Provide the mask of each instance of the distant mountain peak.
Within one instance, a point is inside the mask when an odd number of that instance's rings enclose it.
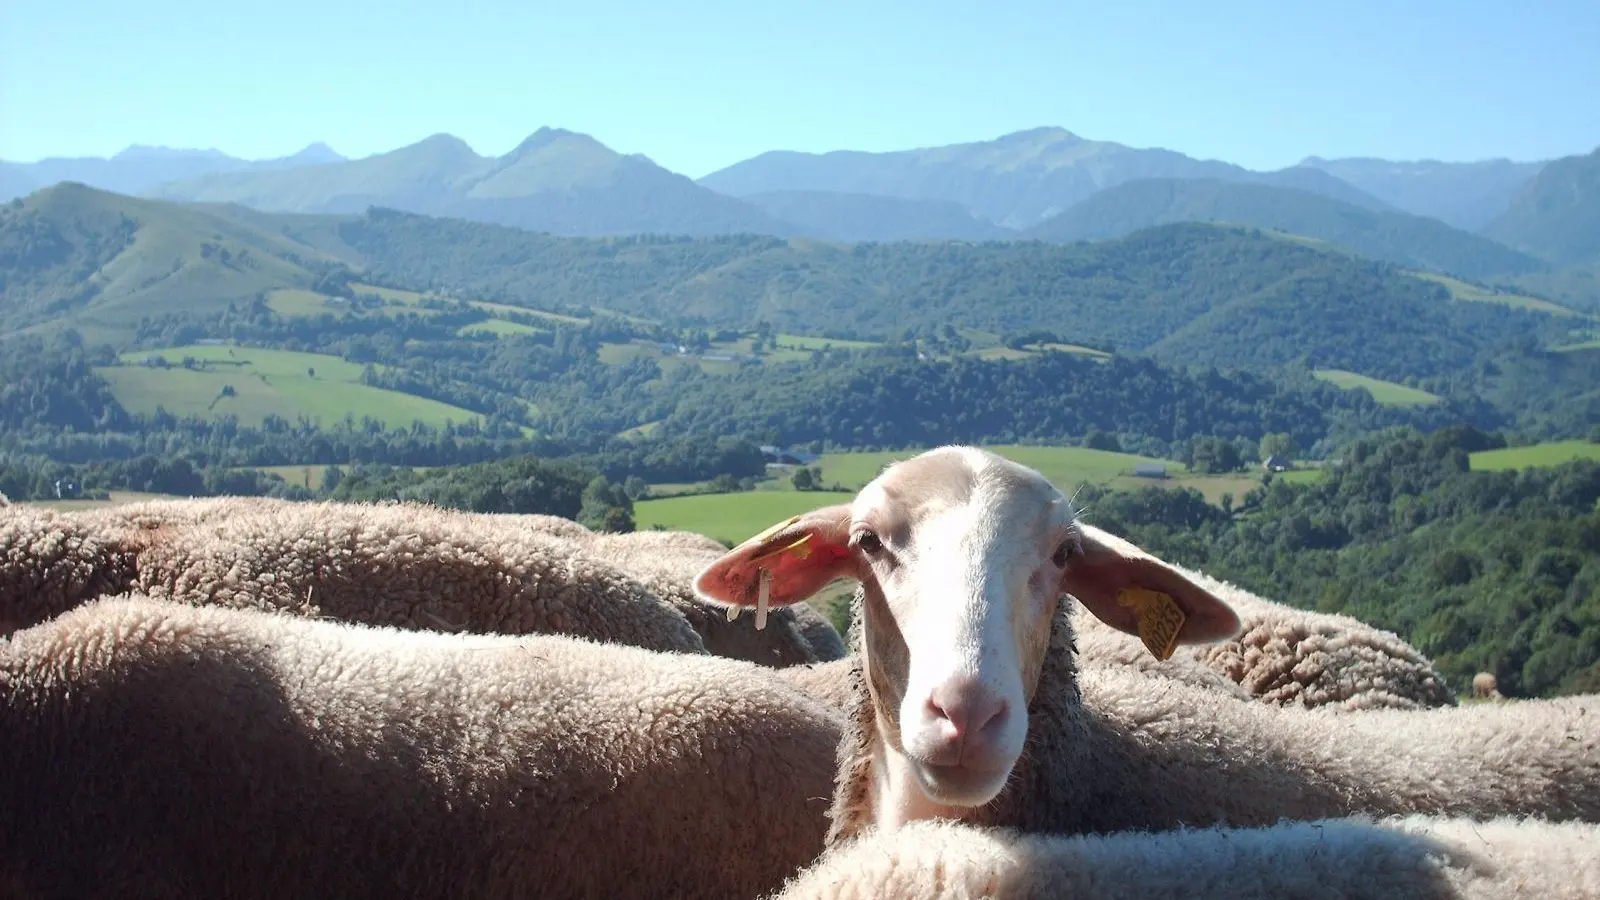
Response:
[[[995,139],[994,143],[1014,143],[1050,139],[1054,142],[1068,142],[1072,143],[1083,142],[1084,138],[1060,126],[1042,126],[1010,133]]]
[[[567,142],[603,151],[609,154],[616,155],[613,150],[589,135],[560,128],[542,126],[505,155],[510,159],[534,152],[559,142]]]
[[[331,148],[327,143],[318,141],[310,144],[285,159],[299,163],[308,164],[329,163],[346,161],[346,157]]]
[[[144,159],[146,160],[196,158],[215,159],[229,159],[228,154],[214,148],[205,149],[175,148],[161,146],[133,144],[127,147],[109,159],[123,161]]]
[[[457,150],[475,154],[471,147],[462,139],[446,132],[440,132],[428,136],[410,146],[415,148],[422,147]]]

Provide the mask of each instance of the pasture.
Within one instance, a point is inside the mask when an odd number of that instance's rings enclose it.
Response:
[[[684,530],[704,534],[730,545],[734,545],[787,517],[851,499],[854,495],[848,492],[804,492],[767,490],[683,496],[641,501],[635,504],[634,511],[637,528],[643,531],[657,526],[672,530]]]
[[[1465,302],[1480,302],[1500,304],[1516,308],[1544,312],[1563,317],[1574,317],[1582,315],[1570,308],[1542,299],[1474,285],[1446,275],[1427,272],[1414,271],[1406,273],[1413,277],[1439,284],[1447,289],[1454,300]]]
[[[1600,444],[1584,440],[1568,440],[1483,451],[1470,454],[1471,469],[1478,471],[1496,471],[1555,466],[1582,459],[1600,461]]]
[[[1315,377],[1347,390],[1366,389],[1380,405],[1396,407],[1411,407],[1436,404],[1441,401],[1438,396],[1425,391],[1394,382],[1373,378],[1344,370],[1330,369],[1319,369],[1314,371]]]
[[[636,516],[641,529],[657,525],[671,529],[697,531],[717,527],[720,515],[739,516],[739,528],[765,517],[781,517],[837,501],[836,497],[849,497],[877,475],[889,463],[916,455],[920,450],[826,454],[813,466],[820,469],[822,486],[843,488],[844,492],[795,492],[787,470],[758,483],[755,491],[679,496],[705,487],[693,484],[657,484],[650,487],[657,499],[636,503]],[[1220,503],[1222,496],[1230,493],[1236,500],[1261,483],[1261,475],[1253,471],[1212,475],[1191,474],[1181,463],[1130,454],[1076,447],[997,445],[989,448],[1005,457],[1037,469],[1070,496],[1083,484],[1104,485],[1119,489],[1188,487],[1200,491],[1210,503]],[[1165,464],[1169,476],[1164,479],[1134,476],[1134,467],[1140,463]],[[705,531],[722,540],[722,532]]]
[[[303,415],[328,427],[350,414],[357,421],[368,415],[390,427],[403,428],[418,420],[436,427],[452,422],[464,423],[479,417],[471,411],[422,397],[360,384],[362,366],[328,355],[222,345],[190,346],[124,353],[121,365],[95,369],[107,380],[117,401],[132,413],[152,414],[158,406],[173,414],[213,418],[232,413],[244,425],[259,426],[268,414],[294,420]],[[166,360],[166,368],[146,365],[153,358]]]

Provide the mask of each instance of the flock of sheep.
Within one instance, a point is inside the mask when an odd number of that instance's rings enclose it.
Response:
[[[1395,636],[1349,618],[1293,610],[1168,563],[1087,524],[1039,473],[971,448],[942,448],[890,467],[848,503],[793,517],[732,549],[688,533],[596,534],[559,517],[468,514],[409,504],[306,504],[239,498],[157,501],[72,513],[0,503],[0,897],[704,897],[713,898],[1600,897],[1600,695],[1459,705],[1427,659]],[[841,579],[856,583],[849,645],[805,600]]]

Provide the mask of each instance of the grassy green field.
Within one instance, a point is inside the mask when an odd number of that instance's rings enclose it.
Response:
[[[1600,339],[1593,339],[1570,344],[1552,347],[1550,349],[1556,352],[1566,353],[1597,350],[1600,350]]]
[[[289,484],[300,485],[314,491],[321,488],[325,471],[331,466],[311,464],[313,465],[292,465],[255,467],[260,471],[277,475]],[[348,466],[335,465],[331,467],[344,471]]]
[[[65,512],[111,507],[148,500],[169,499],[178,499],[173,495],[119,490],[107,492],[110,499],[103,500],[83,499],[18,501],[18,505],[33,506]]]
[[[1470,455],[1471,469],[1487,471],[1512,470],[1534,467],[1556,466],[1579,459],[1600,460],[1600,445],[1583,440],[1562,441],[1483,451]]]
[[[776,343],[779,348],[814,351],[826,348],[857,350],[880,346],[877,342],[828,338],[781,333],[776,336]]]
[[[325,314],[344,315],[353,313],[360,315],[394,316],[403,314],[425,316],[437,315],[439,311],[409,304],[404,301],[395,301],[406,305],[395,305],[372,308],[359,307],[339,298],[335,298],[304,289],[288,288],[268,292],[267,305],[277,314],[288,317],[313,317]]]
[[[695,495],[642,501],[635,504],[635,517],[638,528],[642,530],[657,526],[673,530],[684,530],[707,535],[731,545],[736,544],[787,517],[824,506],[848,501],[854,494],[841,492],[750,491],[721,494]]]
[[[1439,403],[1441,398],[1428,392],[1403,385],[1342,370],[1320,369],[1313,372],[1316,377],[1345,389],[1366,389],[1379,404],[1397,407],[1411,407]]]
[[[711,534],[725,540],[723,532],[704,531],[702,526],[715,524],[719,515],[737,516],[738,527],[755,524],[749,535],[763,527],[757,519],[776,519],[838,500],[829,498],[804,506],[812,497],[847,497],[874,478],[888,463],[915,455],[919,450],[889,452],[828,454],[819,460],[823,484],[847,489],[839,494],[794,491],[787,475],[762,481],[754,491],[712,495],[674,496],[704,488],[694,484],[652,484],[651,492],[666,499],[647,500],[637,506],[650,509],[648,513],[638,513],[641,528],[652,525]],[[1261,483],[1261,476],[1253,471],[1210,476],[1189,474],[1181,463],[1126,454],[1075,447],[1048,447],[1001,445],[989,449],[1038,470],[1069,495],[1085,482],[1129,490],[1147,487],[1189,487],[1200,491],[1211,503],[1219,503],[1223,494],[1231,494],[1236,500]],[[1163,462],[1171,476],[1161,480],[1132,475],[1137,462]]]
[[[1512,293],[1504,293],[1476,286],[1442,274],[1423,272],[1407,272],[1410,276],[1444,285],[1455,300],[1467,302],[1478,302],[1495,303],[1523,309],[1542,311],[1560,316],[1581,316],[1576,310],[1546,300]]]
[[[383,287],[357,282],[351,282],[350,287],[355,294],[372,294],[387,300],[409,304],[414,304],[424,298],[424,294],[414,291]]]
[[[268,414],[293,420],[302,414],[330,426],[348,413],[358,419],[367,414],[392,427],[407,427],[416,419],[438,427],[449,421],[462,423],[479,417],[470,411],[429,399],[359,384],[362,366],[326,355],[230,346],[187,346],[123,354],[124,365],[96,369],[110,384],[115,398],[131,412],[150,414],[160,405],[173,415],[217,416],[235,414],[243,425],[259,425]],[[160,356],[174,367],[162,369],[139,365],[144,359]],[[197,361],[194,369],[181,367],[185,356]],[[233,397],[223,397],[224,385],[233,387]]]
[[[499,319],[491,319],[463,326],[457,330],[457,334],[464,337],[468,337],[476,335],[487,335],[497,337],[508,335],[522,335],[542,333],[546,330],[520,323]]]

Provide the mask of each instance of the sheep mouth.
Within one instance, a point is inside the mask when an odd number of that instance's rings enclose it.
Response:
[[[1011,774],[1012,760],[1000,765],[977,765],[968,763],[940,764],[929,762],[918,762],[913,766],[919,785],[930,800],[942,805],[964,807],[975,807],[985,805],[996,797],[1004,787]]]

